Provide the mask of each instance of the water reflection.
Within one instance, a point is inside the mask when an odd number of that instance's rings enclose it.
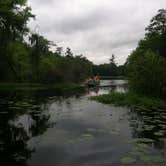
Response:
[[[85,89],[86,95],[93,95],[91,94],[97,95],[99,92],[99,87],[95,86],[97,87],[89,87],[91,88],[87,87]]]
[[[92,101],[88,100],[89,96],[101,94],[111,93],[116,91],[121,92],[127,91],[127,86],[123,84],[124,81],[117,80],[101,82],[103,85],[110,84],[110,86],[101,88],[94,87],[94,88],[70,91],[18,91],[12,92],[4,91],[0,92],[0,161],[7,165],[22,166],[52,166],[56,165],[61,166],[65,166],[72,165],[72,166],[89,164],[94,166],[101,165],[122,165],[120,161],[123,156],[130,153],[133,148],[137,149],[134,155],[140,160],[134,163],[135,166],[140,165],[144,166],[149,165],[141,158],[148,160],[146,154],[141,150],[145,150],[145,144],[153,148],[147,151],[150,155],[154,156],[159,154],[165,150],[165,126],[166,115],[164,110],[147,110],[135,108],[131,110],[126,108],[122,108],[105,105]],[[145,156],[139,156],[135,154],[144,154]],[[160,166],[164,165],[161,161]],[[143,147],[144,149],[139,149]]]
[[[31,138],[36,137],[43,134],[49,127],[53,127],[55,124],[49,122],[50,115],[44,112],[47,108],[49,99],[47,98],[50,97],[50,99],[52,95],[59,95],[59,92],[45,91],[40,92],[34,91],[13,91],[15,92],[2,91],[0,94],[0,162],[5,163],[9,165],[27,165],[26,163],[28,158],[31,158],[32,153],[35,152],[35,149],[28,146],[28,142]],[[68,92],[66,96],[69,96]]]
[[[127,82],[126,80],[101,80],[100,87],[100,89],[98,86],[94,87],[88,87],[90,88],[86,87],[85,90],[85,94],[89,96],[93,96],[102,94],[106,94],[116,92],[121,92],[123,93],[128,91],[128,87]]]

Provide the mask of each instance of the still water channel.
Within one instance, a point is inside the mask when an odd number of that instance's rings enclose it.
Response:
[[[28,90],[24,91],[8,91],[4,90],[0,92],[0,162],[2,165],[19,166],[121,166],[125,165],[142,166],[164,166],[166,162],[166,110],[147,110],[143,108],[140,110],[101,104],[95,101],[91,101],[89,97],[94,95],[111,93],[114,91],[123,92],[127,91],[126,81],[122,80],[105,80],[100,83],[104,86],[110,85],[110,87],[78,90],[70,91],[58,91],[48,90],[32,91]]]

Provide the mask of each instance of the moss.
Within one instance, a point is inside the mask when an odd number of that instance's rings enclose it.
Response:
[[[140,95],[132,92],[122,93],[115,92],[115,93],[106,94],[102,95],[96,96],[91,97],[92,100],[94,100],[98,101],[102,103],[108,104],[112,104],[116,106],[120,106],[135,107],[141,107],[162,109],[166,109],[166,102],[158,98],[156,98]]]

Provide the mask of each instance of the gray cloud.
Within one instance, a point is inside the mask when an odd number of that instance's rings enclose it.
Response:
[[[91,60],[95,63],[103,63],[108,61],[111,55],[111,54],[115,54],[117,63],[121,64],[124,63],[127,57],[130,53],[136,46],[138,42],[144,35],[145,31],[144,32],[145,27],[149,24],[150,19],[158,12],[156,11],[166,5],[166,0],[138,0],[140,1],[126,0],[122,1],[118,0],[51,0],[29,0],[29,4],[32,6],[33,12],[37,16],[35,21],[31,21],[29,25],[33,32],[36,25],[40,25],[40,33],[61,46],[67,47],[68,46],[72,48],[75,54],[83,53],[87,58]]]

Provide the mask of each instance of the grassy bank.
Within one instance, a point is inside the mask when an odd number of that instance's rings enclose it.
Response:
[[[42,90],[47,89],[62,90],[72,89],[81,88],[82,86],[78,84],[73,83],[69,83],[53,84],[46,84],[30,83],[0,83],[0,90]]]
[[[112,104],[116,106],[117,106],[138,107],[154,108],[161,109],[166,109],[166,102],[160,99],[136,94],[131,92],[126,92],[128,93],[112,93],[103,95],[95,96],[91,97],[92,100],[94,100],[98,101],[102,103],[108,104]]]

